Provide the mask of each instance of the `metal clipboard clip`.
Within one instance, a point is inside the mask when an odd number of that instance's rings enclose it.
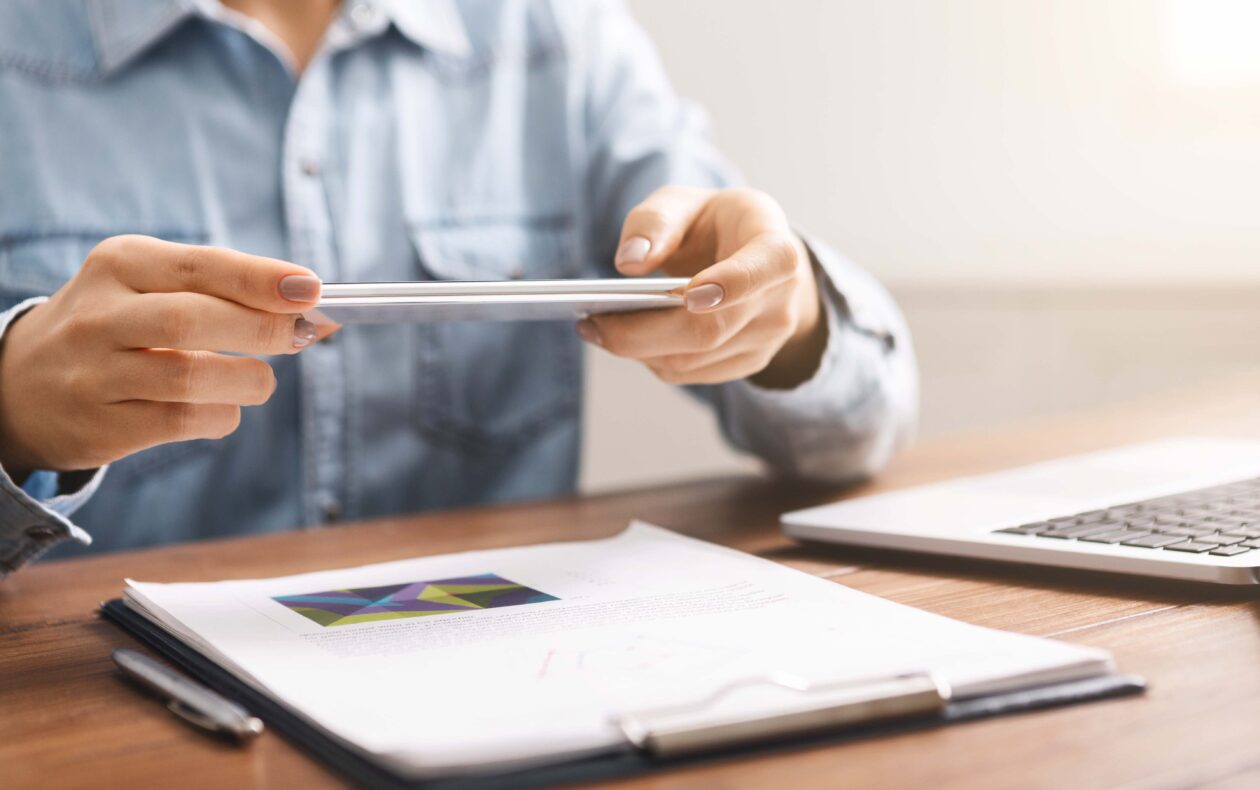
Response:
[[[632,745],[659,758],[677,756],[884,721],[941,715],[951,695],[948,685],[932,672],[916,672],[816,684],[790,673],[776,672],[769,675],[732,681],[697,702],[623,714],[614,721]]]

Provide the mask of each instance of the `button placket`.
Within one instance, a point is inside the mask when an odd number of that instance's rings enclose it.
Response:
[[[331,218],[322,177],[325,155],[323,149],[331,116],[328,95],[327,57],[317,57],[309,66],[295,93],[286,127],[284,157],[285,210],[293,261],[310,267],[325,280],[337,278],[338,269]],[[341,344],[317,343],[302,351],[299,358],[304,469],[303,520],[307,525],[336,520],[342,516],[340,501],[344,501],[346,387]]]
[[[350,7],[349,18],[356,30],[363,33],[370,32],[382,22],[383,16],[380,10],[370,3],[361,0]]]

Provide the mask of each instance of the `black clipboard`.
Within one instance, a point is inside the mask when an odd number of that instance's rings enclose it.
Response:
[[[500,774],[415,780],[402,776],[350,749],[311,726],[276,701],[243,682],[193,648],[131,609],[119,598],[101,604],[101,614],[197,680],[248,709],[285,738],[357,785],[392,790],[502,790],[584,783],[645,774],[705,762],[785,752],[807,746],[836,743],[922,729],[995,716],[1141,693],[1147,687],[1142,677],[1126,674],[1112,674],[978,698],[949,701],[931,716],[885,721],[872,725],[764,743],[715,750],[687,756],[661,757],[627,746],[626,751]]]

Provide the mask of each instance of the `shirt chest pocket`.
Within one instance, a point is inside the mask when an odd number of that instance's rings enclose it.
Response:
[[[113,231],[97,230],[82,230],[12,231],[0,227],[0,310],[32,297],[51,295],[72,279],[94,247],[106,238],[137,232],[133,229],[121,228]],[[205,243],[205,234],[193,232],[167,233],[159,235],[168,240],[183,243]]]
[[[7,309],[31,297],[51,295],[75,276],[91,249],[105,237],[95,234],[6,232],[0,228],[0,310]]]
[[[554,428],[576,421],[581,391],[581,345],[570,322],[522,322],[458,321],[417,325],[421,358],[416,404],[418,422],[432,440],[471,452],[502,451],[535,440]],[[577,276],[580,270],[572,241],[570,223],[565,217],[420,223],[410,227],[420,277],[447,280],[557,279]]]
[[[560,214],[511,218],[458,218],[410,223],[409,230],[421,275],[434,280],[488,280],[573,278],[579,275],[581,267],[576,254],[571,216]]]

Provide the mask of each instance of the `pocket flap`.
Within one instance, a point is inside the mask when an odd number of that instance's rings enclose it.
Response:
[[[8,233],[0,228],[0,293],[23,296],[48,295],[58,290],[78,272],[88,254],[105,238],[135,232],[121,229],[115,232],[87,230],[79,231],[54,230],[31,233]],[[205,243],[206,234],[189,232],[165,232],[158,234],[147,234],[181,243]]]
[[[409,230],[421,273],[430,279],[484,281],[515,279],[542,279],[576,277],[580,268],[575,254],[570,217],[556,216],[532,218],[446,221],[413,223]]]
[[[57,236],[56,237],[0,238],[0,290],[9,293],[45,295],[56,291],[77,273],[87,255],[100,239],[95,237]]]

